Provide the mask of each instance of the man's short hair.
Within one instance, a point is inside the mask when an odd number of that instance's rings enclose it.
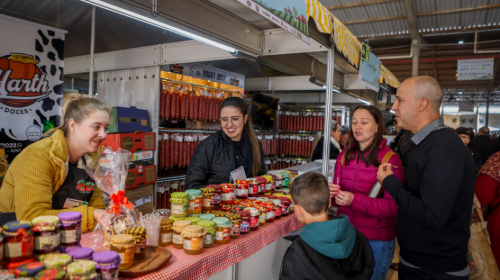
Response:
[[[349,134],[350,130],[350,128],[348,126],[344,125],[340,126],[341,137],[342,136],[346,135],[344,134]]]
[[[419,76],[415,77],[409,78],[413,83],[411,87],[414,94],[414,100],[422,98],[427,98],[429,102],[433,109],[438,111],[442,101],[444,93],[442,88],[436,79],[426,76]]]
[[[316,215],[327,212],[328,210],[330,199],[330,193],[327,180],[324,175],[313,172],[308,172],[297,177],[292,184],[290,188],[290,194],[294,204],[300,205],[305,211],[311,215]]]
[[[479,131],[480,132],[484,135],[489,135],[490,133],[489,128],[485,126],[484,126],[480,128]]]

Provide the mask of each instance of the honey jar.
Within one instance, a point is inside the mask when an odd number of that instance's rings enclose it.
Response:
[[[136,245],[136,241],[134,237],[130,235],[126,234],[117,234],[119,235],[114,235],[110,237],[110,250],[117,252],[120,257],[121,261],[119,268],[122,269],[126,269],[133,266],[134,260],[134,254]]]
[[[194,255],[199,254],[203,252],[204,238],[206,234],[206,230],[202,226],[198,225],[189,225],[184,228],[182,233],[183,241],[183,249],[186,254]]]
[[[230,240],[230,232],[233,225],[229,219],[225,217],[217,217],[212,221],[216,224],[215,243],[218,244],[225,244],[229,242]]]
[[[134,259],[141,259],[145,256],[146,252],[146,250],[147,230],[145,228],[141,227],[131,227],[126,230],[126,234],[128,234],[134,237],[136,242],[136,245],[134,253]]]
[[[203,212],[210,211],[215,209],[215,190],[211,188],[201,188],[200,191],[201,191],[203,196],[202,203],[202,210]]]
[[[212,247],[215,241],[215,237],[216,227],[215,223],[211,220],[203,220],[198,223],[198,225],[202,226],[206,231],[206,235],[205,233],[203,244],[204,242],[204,248],[208,248]]]
[[[162,219],[160,223],[159,233],[159,237],[158,246],[160,246],[164,247],[172,245],[172,235],[173,229],[172,231],[173,221],[170,219]]]
[[[202,204],[203,196],[201,190],[197,189],[190,189],[185,191],[188,195],[188,214],[201,214],[202,212]]]
[[[227,217],[229,218],[233,225],[230,232],[230,238],[235,239],[233,238],[238,238],[240,235],[241,226],[242,220],[240,215],[236,214],[228,214]]]
[[[173,243],[174,248],[181,249],[183,249],[183,240],[182,233],[185,227],[192,224],[191,223],[191,222],[185,220],[181,220],[173,223],[172,241]]]

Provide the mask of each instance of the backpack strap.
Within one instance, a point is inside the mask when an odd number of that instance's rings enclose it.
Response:
[[[393,156],[397,154],[392,151],[388,151],[383,157],[381,163],[381,164],[388,163],[392,157]],[[345,164],[345,158],[346,154],[345,151],[341,159],[341,167],[343,168]]]
[[[343,169],[345,162],[346,152],[345,151],[341,159],[341,166]]]

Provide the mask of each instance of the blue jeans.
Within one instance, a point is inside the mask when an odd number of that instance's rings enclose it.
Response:
[[[369,240],[373,253],[374,258],[376,263],[372,276],[369,280],[385,280],[391,263],[394,257],[395,245],[395,240],[385,241]]]

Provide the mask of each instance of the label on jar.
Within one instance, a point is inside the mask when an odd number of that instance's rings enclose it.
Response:
[[[266,218],[267,220],[274,219],[275,214],[274,211],[268,211],[270,212],[266,212]]]
[[[169,233],[163,234],[161,235],[162,241],[162,243],[168,243],[172,242],[172,234],[171,232]]]
[[[146,251],[146,239],[141,242],[142,243],[136,244],[136,248],[135,253],[141,253]]]
[[[214,197],[214,203],[217,205],[221,203],[221,198],[219,193],[216,193]]]
[[[33,242],[33,237],[32,235],[27,237],[21,242],[17,242],[13,243],[5,242],[4,253],[4,257],[10,258],[14,258],[26,255],[31,255],[33,252],[33,248],[34,240]]]
[[[118,276],[118,273],[116,273],[116,270],[101,270],[101,279],[104,280],[115,280],[115,275]],[[118,278],[117,276],[116,279]]]
[[[282,206],[282,215],[286,215],[288,212],[288,207],[284,206]]]
[[[171,209],[172,214],[183,214],[187,213],[187,209],[185,212],[185,208],[184,205],[173,205],[172,204]]]
[[[202,210],[202,198],[197,198],[188,203],[188,209],[189,211],[193,211]]]
[[[276,188],[281,188],[282,184],[282,181],[280,180],[276,180],[278,181],[275,181]]]
[[[34,244],[34,246],[35,250],[47,250],[52,249],[59,246],[60,244],[60,234],[53,234],[55,235],[45,236],[39,236],[35,237]]]
[[[221,196],[221,200],[224,201],[233,201],[235,197],[235,196],[234,192],[230,192],[228,193],[222,193]]]
[[[225,240],[229,240],[230,238],[230,228],[225,228],[221,231],[216,231],[215,240],[219,240],[220,241]]]
[[[283,185],[285,188],[289,186],[289,178],[285,178],[284,181]]]
[[[203,248],[203,239],[202,237],[198,238],[194,237],[190,239],[187,239],[189,238],[184,239],[183,246],[184,249],[189,250],[199,250]]]
[[[265,212],[262,216],[261,214],[259,218],[259,223],[264,224],[266,223],[266,216]]]
[[[273,189],[272,186],[274,184],[270,183],[267,183],[265,186],[265,190],[267,191],[271,191]]]
[[[60,242],[63,244],[78,242],[81,240],[81,228],[80,224],[77,224],[75,229],[73,230],[61,230],[60,233]]]
[[[282,212],[281,207],[276,207],[275,210],[275,216],[281,216],[281,210]]]
[[[120,257],[122,265],[124,263],[128,263],[133,262],[134,254],[134,249],[132,248],[128,248],[130,249],[126,249],[124,253],[118,253]]]
[[[235,196],[247,197],[248,195],[248,188],[243,188],[245,189],[235,189]]]
[[[239,236],[240,234],[240,225],[234,224],[232,228],[231,229],[231,235],[234,236]]]
[[[248,188],[248,194],[251,195],[257,195],[258,193],[258,186],[255,185]]]
[[[241,226],[241,232],[245,232],[246,233],[250,231],[250,222],[246,220],[243,220]]]
[[[183,240],[182,235],[178,234],[173,234],[173,243],[176,244],[183,244]]]
[[[261,193],[265,192],[266,188],[265,184],[260,184],[259,187],[259,193]]]
[[[202,206],[205,207],[214,207],[214,200],[213,198],[209,199],[207,198],[203,198],[202,202]]]
[[[211,244],[215,243],[213,241],[212,234],[206,234],[203,239],[203,243],[206,244]]]
[[[250,219],[250,227],[253,228],[258,227],[259,223],[259,218],[256,216],[252,216]]]

